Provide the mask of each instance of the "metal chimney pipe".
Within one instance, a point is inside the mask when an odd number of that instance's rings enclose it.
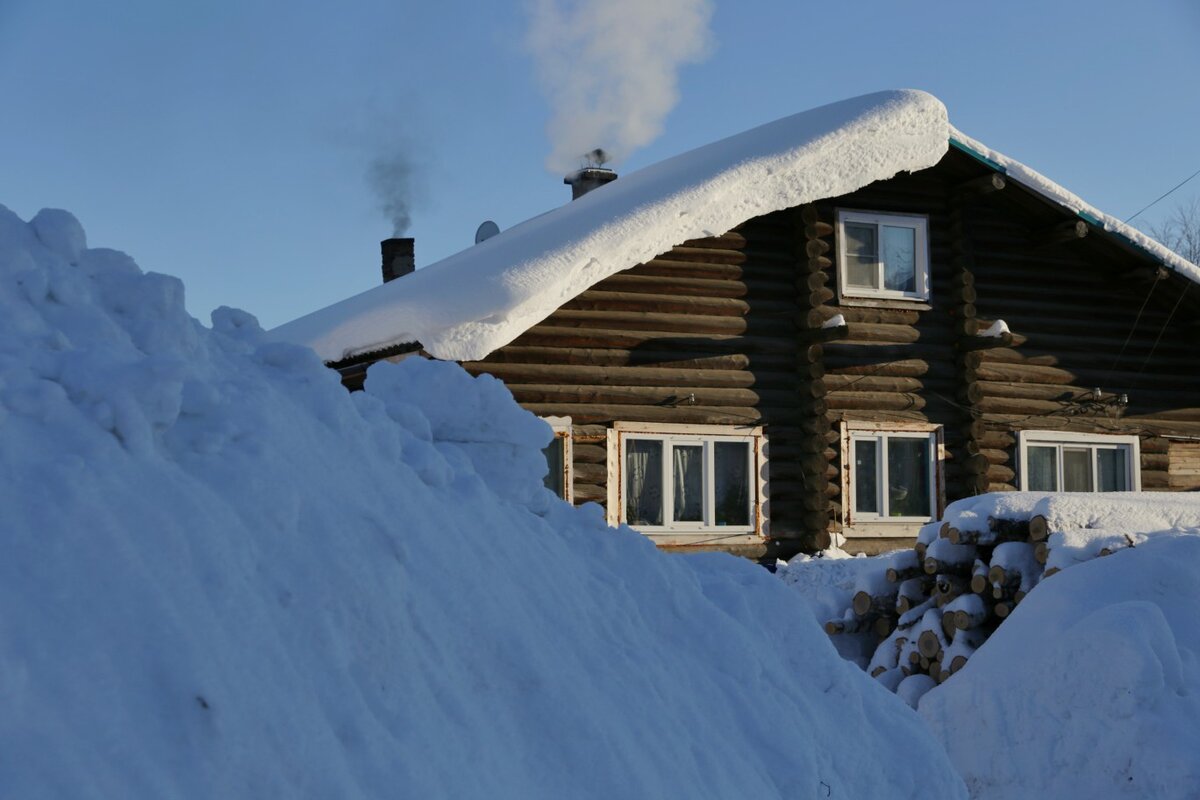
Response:
[[[572,186],[572,200],[575,200],[587,193],[618,178],[616,173],[610,169],[599,167],[586,167],[568,175],[564,179],[564,184]]]
[[[412,273],[415,269],[414,238],[390,238],[380,241],[382,261],[382,278],[385,283],[407,274]]]

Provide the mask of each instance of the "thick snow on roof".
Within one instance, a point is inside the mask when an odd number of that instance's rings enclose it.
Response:
[[[874,93],[816,108],[761,126],[640,170],[428,267],[282,325],[267,334],[274,339],[309,345],[326,361],[336,361],[401,344],[419,342],[434,357],[450,360],[476,360],[509,342],[575,296],[606,277],[647,260],[688,239],[718,235],[753,217],[820,199],[845,194],[898,173],[931,167],[942,158],[952,141],[1029,188],[1154,255],[1171,268],[1200,283],[1200,268],[1133,228],[1101,212],[1038,173],[960,133],[949,124],[946,108],[936,97],[914,89]]]
[[[809,110],[736,135],[640,170],[442,261],[276,328],[269,334],[274,338],[308,345],[330,362],[416,340],[434,357],[455,360],[477,359],[504,345],[585,289],[610,275],[651,258],[688,239],[718,235],[751,218],[821,198],[840,195],[901,172],[934,166],[948,148],[949,125],[945,106],[930,94],[908,90],[876,93]]]

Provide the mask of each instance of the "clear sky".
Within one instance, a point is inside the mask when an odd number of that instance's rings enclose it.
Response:
[[[544,89],[577,63],[541,69],[528,44],[531,29],[568,41],[564,28],[545,27],[547,11],[579,5],[568,1],[470,2],[186,0],[0,0],[0,201],[26,219],[43,207],[68,208],[82,220],[92,245],[125,249],[145,268],[183,278],[189,310],[203,321],[218,304],[245,308],[269,328],[379,283],[378,241],[392,233],[366,177],[370,163],[382,157],[410,165],[417,261],[423,266],[471,245],[476,227],[487,218],[506,228],[569,200],[569,188],[545,166],[553,148],[545,130],[553,112]],[[666,17],[607,27],[601,41],[628,45],[620,61],[676,53],[679,102],[665,101],[661,133],[615,165],[623,173],[733,133],[823,103],[886,88],[919,87],[943,99],[956,127],[1003,153],[1023,161],[1110,214],[1126,218],[1200,167],[1200,0],[1011,0],[939,2],[764,0],[714,0],[701,31],[673,24],[672,13],[705,0],[610,0],[599,7]],[[1200,177],[1136,222],[1160,220],[1180,200],[1200,195]],[[706,46],[679,49],[679,37],[654,35],[644,53],[636,48],[639,32],[665,26]]]

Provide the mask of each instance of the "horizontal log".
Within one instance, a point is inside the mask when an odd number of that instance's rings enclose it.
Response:
[[[713,353],[733,353],[754,355],[760,353],[796,354],[797,343],[790,330],[786,336],[750,336],[727,334],[712,334],[695,331],[666,332],[658,330],[610,329],[537,325],[524,332],[514,343],[521,345],[585,348],[610,348],[630,350],[643,346],[659,351],[669,351],[673,348],[691,352],[701,345]]]
[[[678,386],[621,386],[578,384],[542,384],[508,383],[507,387],[519,403],[619,404],[645,405],[669,407],[700,406],[720,406],[751,407],[764,404],[782,407],[798,399],[796,391],[776,389],[718,388]]]
[[[704,296],[690,296],[686,294],[658,294],[590,289],[581,293],[560,307],[565,309],[601,311],[621,311],[739,317],[755,314],[772,316],[785,315],[799,310],[794,300],[787,299],[787,295],[768,298],[735,298]]]
[[[927,405],[925,399],[917,394],[892,392],[839,391],[830,394],[824,399],[830,410],[838,411],[853,410],[864,411],[919,411]]]
[[[527,364],[570,364],[600,367],[652,367],[715,370],[746,370],[784,373],[795,369],[796,359],[791,353],[757,353],[752,355],[743,353],[713,354],[701,349],[671,351],[646,349],[590,348],[508,345],[488,355],[485,360],[476,362],[462,362],[464,367],[474,366],[484,371],[491,370],[489,365],[498,363]]]
[[[869,307],[842,305],[844,306],[826,306],[820,309],[826,320],[840,314],[849,323],[892,324],[914,326],[921,322],[920,312],[913,310]]]
[[[574,479],[585,484],[596,485],[598,486],[607,484],[607,472],[608,468],[607,464],[578,463],[577,462],[572,465],[572,472]]]
[[[686,406],[673,408],[649,405],[546,403],[522,403],[523,408],[539,416],[571,416],[575,422],[583,424],[619,421],[726,425],[752,427],[769,421],[771,412],[753,408]]]
[[[909,377],[894,377],[883,375],[858,375],[828,374],[822,379],[828,392],[833,393],[851,389],[861,392],[920,392],[924,387],[924,383],[920,379]]]
[[[730,298],[742,298],[761,295],[765,296],[784,297],[795,286],[795,280],[782,277],[776,280],[753,278],[742,280],[730,280],[681,276],[668,276],[646,275],[635,272],[621,272],[604,279],[591,287],[596,290],[634,293],[659,294],[674,294],[699,297]]]
[[[794,371],[762,372],[726,369],[689,369],[662,367],[589,366],[569,364],[536,364],[492,363],[484,362],[463,362],[462,367],[472,374],[488,373],[508,384],[535,383],[558,383],[570,385],[584,384],[618,386],[672,386],[678,390],[685,387],[730,388],[769,387],[796,391],[799,380]]]
[[[574,482],[572,486],[573,501],[577,504],[588,502],[595,502],[603,504],[607,502],[607,491],[605,487],[592,484],[587,484],[579,482]]]
[[[786,336],[793,333],[798,323],[808,324],[807,315],[801,312],[767,318],[757,317],[753,318],[684,313],[666,313],[643,311],[611,311],[559,309],[537,327],[596,328],[614,330],[650,330],[673,333],[740,335],[753,331],[760,334]]]
[[[592,463],[595,464],[603,464],[607,462],[607,446],[600,444],[595,444],[580,442],[573,442],[572,447],[572,460],[574,464]]]

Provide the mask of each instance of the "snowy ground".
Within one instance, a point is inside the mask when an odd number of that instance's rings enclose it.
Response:
[[[436,798],[962,798],[965,786],[919,716],[837,655],[797,594],[764,570],[730,557],[666,557],[633,531],[607,529],[597,507],[570,508],[541,488],[547,427],[517,407],[498,382],[418,359],[371,369],[366,392],[349,395],[309,349],[266,341],[251,315],[221,308],[208,329],[184,314],[182,284],[166,275],[142,272],[121,252],[87,248],[83,230],[67,212],[43,211],[27,224],[0,206],[0,527],[5,547],[0,564],[0,797],[143,798]]]

